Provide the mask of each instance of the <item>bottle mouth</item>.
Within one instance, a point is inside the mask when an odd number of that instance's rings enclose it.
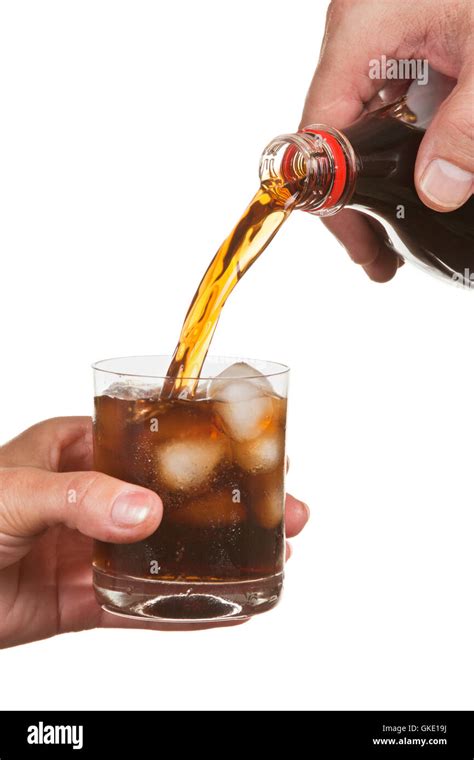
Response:
[[[284,134],[276,137],[267,145],[262,154],[260,162],[259,173],[261,185],[277,200],[287,209],[296,208],[304,209],[310,197],[316,192],[322,193],[330,178],[328,172],[331,161],[331,156],[322,139],[316,138],[311,138],[306,134],[301,132],[293,134]]]
[[[333,214],[341,208],[347,185],[349,148],[346,138],[339,132],[324,125],[314,124],[297,133],[280,135],[269,143],[262,154],[259,171],[261,184],[281,205],[288,209],[296,208],[323,216]]]

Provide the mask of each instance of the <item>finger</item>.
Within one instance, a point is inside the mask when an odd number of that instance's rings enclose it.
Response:
[[[362,112],[365,105],[385,86],[385,81],[370,76],[370,60],[379,60],[381,49],[389,58],[413,57],[413,51],[424,39],[425,31],[416,4],[406,5],[402,14],[398,3],[375,3],[371,0],[359,0],[355,3],[344,0],[333,0],[328,9],[326,25],[319,62],[308,92],[300,127],[316,122],[322,122],[341,128],[353,122]],[[408,41],[406,31],[410,27],[410,38]]]
[[[92,425],[90,417],[58,417],[37,423],[0,448],[0,466],[7,467],[30,466],[55,471],[66,468],[72,470],[79,469],[78,465],[90,462],[92,447]]]
[[[292,554],[292,546],[288,543],[290,542],[286,542],[285,547],[285,562],[286,562],[291,558]]]
[[[448,212],[460,207],[470,198],[474,190],[474,58],[462,69],[457,85],[439,108],[420,145],[415,168],[415,180],[418,193],[424,203],[435,210]]]
[[[336,215],[323,220],[325,225],[344,247],[353,261],[362,266],[370,278],[378,282],[386,282],[392,278],[396,272],[399,265],[400,258],[391,246],[386,232],[380,223],[368,215],[349,209],[344,209]]]
[[[371,280],[378,283],[385,283],[389,281],[393,278],[399,267],[399,257],[394,252],[394,251],[381,245],[378,251],[376,259],[370,264],[363,267],[364,270]]]
[[[71,443],[62,446],[60,452],[59,461],[57,464],[57,471],[62,472],[71,472],[85,470],[92,470],[94,466],[93,459],[93,427],[91,418],[84,418],[84,423],[83,434]]]
[[[348,46],[359,50],[363,49],[363,28],[359,25],[354,26],[348,23],[348,8],[344,9],[341,2],[331,2],[327,11],[325,31],[318,64],[308,91],[301,120],[300,127],[316,122],[328,123],[336,127],[343,127],[355,120],[363,110],[363,105],[375,91],[374,81],[358,73],[357,67],[361,65],[353,56],[347,57]],[[367,69],[368,58],[365,54],[362,69]]]
[[[162,518],[162,501],[154,492],[95,472],[67,473],[53,473],[29,467],[0,469],[0,568],[12,563],[26,554],[34,537],[52,525],[63,524],[93,538],[119,543],[128,543],[142,539],[156,530]]]
[[[286,534],[289,538],[295,536],[301,532],[308,520],[310,515],[310,511],[308,505],[289,494],[286,495],[285,512],[285,524]]]

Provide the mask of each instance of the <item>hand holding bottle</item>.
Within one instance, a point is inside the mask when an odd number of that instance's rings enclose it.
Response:
[[[363,113],[364,107],[386,84],[385,80],[369,78],[369,61],[383,55],[395,59],[427,59],[434,69],[457,80],[457,84],[437,112],[420,145],[415,170],[415,184],[419,196],[428,207],[441,212],[449,212],[462,206],[474,192],[474,52],[472,46],[472,0],[421,0],[417,3],[401,3],[391,0],[375,3],[371,0],[333,0],[328,9],[325,34],[320,59],[307,96],[301,126],[317,122],[345,128]],[[334,216],[324,219],[324,223],[345,247],[354,261],[363,267],[371,279],[383,283],[393,277],[400,263],[399,258],[390,247],[374,220],[358,211],[345,209]]]

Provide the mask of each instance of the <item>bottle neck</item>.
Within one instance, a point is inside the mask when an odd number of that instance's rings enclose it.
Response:
[[[265,149],[261,157],[259,173],[262,187],[286,208],[295,208],[321,216],[333,215],[348,202],[353,190],[356,172],[356,162],[354,152],[347,138],[340,132],[324,125],[314,124],[297,133],[282,135],[274,139]]]

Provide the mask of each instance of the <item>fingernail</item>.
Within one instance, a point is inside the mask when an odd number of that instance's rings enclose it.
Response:
[[[128,527],[137,525],[145,521],[150,512],[151,508],[147,495],[142,492],[127,492],[119,495],[114,502],[112,509],[112,519],[115,524],[122,527]]]
[[[420,186],[423,192],[435,203],[447,209],[452,208],[456,208],[461,205],[467,200],[471,193],[474,176],[471,172],[465,170],[443,159],[434,159],[429,163],[422,176],[420,182]]]

